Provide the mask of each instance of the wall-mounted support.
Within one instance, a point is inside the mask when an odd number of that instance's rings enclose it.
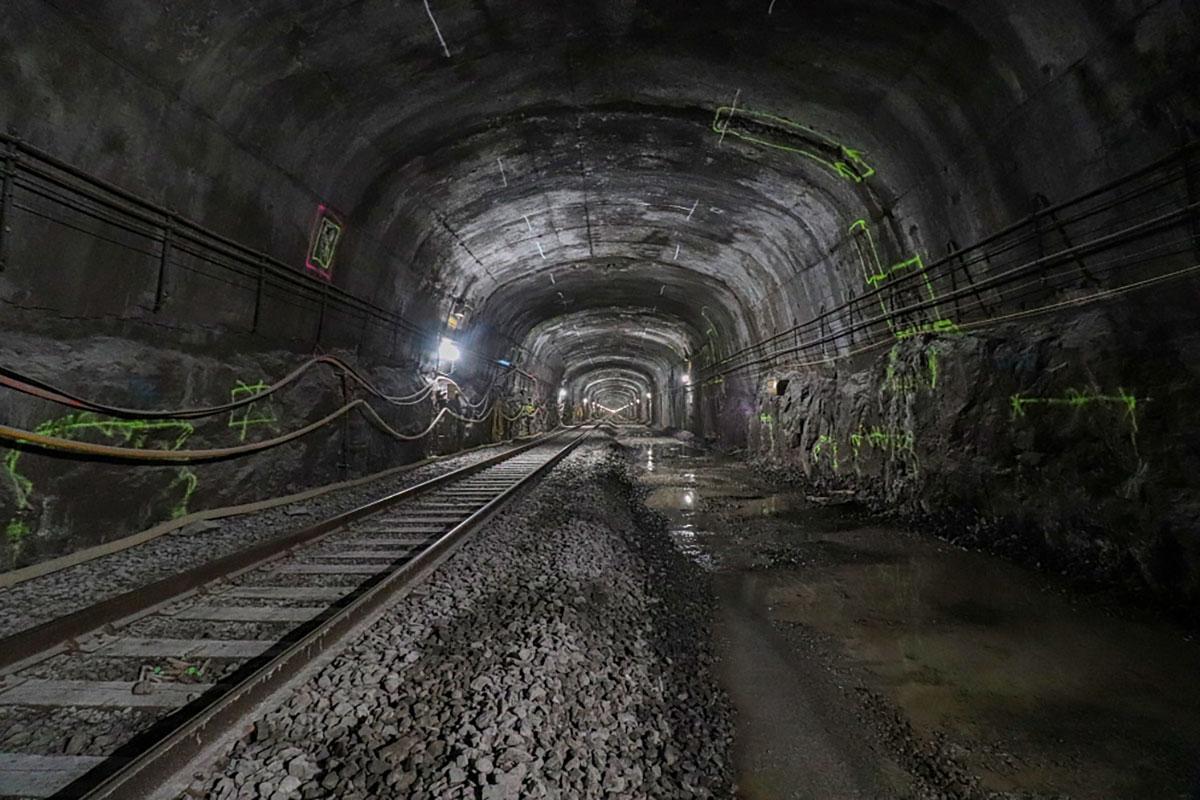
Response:
[[[321,285],[321,292],[320,307],[315,340],[314,344],[319,345],[322,338],[325,320],[328,294],[328,283]]]
[[[1039,252],[1041,256],[1041,215],[1044,214],[1049,217],[1053,230],[1057,231],[1063,242],[1065,248],[1069,251],[1074,249],[1074,244],[1066,229],[1065,225],[1060,219],[1056,210],[1045,195],[1041,193],[1036,193],[1034,199],[1038,209],[1035,221],[1038,233]],[[1100,286],[1100,281],[1089,272],[1081,255],[1075,254],[1072,259],[1077,263],[1081,277],[1088,283],[1094,286]],[[1042,285],[1046,284],[1046,279],[1043,274]]]
[[[11,141],[5,150],[2,162],[0,162],[0,271],[4,271],[7,266],[11,235],[11,222],[12,202],[17,164],[19,157],[18,145],[15,141]]]
[[[266,276],[266,256],[262,254],[258,254],[257,259],[257,270],[254,308],[251,329],[251,333],[256,333],[260,322],[262,305]]]
[[[1186,151],[1183,164],[1184,176],[1184,184],[1188,206],[1195,206],[1200,199],[1200,164],[1198,164],[1197,154],[1200,150],[1193,146]],[[1193,212],[1190,216],[1191,220],[1190,226],[1193,248],[1196,258],[1200,260],[1200,214]]]
[[[349,474],[349,443],[351,432],[349,415],[342,415],[340,458],[337,466],[340,477],[344,480]],[[339,376],[340,380],[342,402],[343,406],[349,405],[351,401],[350,395],[351,391],[347,378],[346,372],[342,371]]]
[[[370,316],[364,312],[362,316],[362,325],[356,345],[355,350],[356,355],[361,354],[366,337],[370,321]]]
[[[167,272],[175,229],[175,216],[173,213],[164,220],[162,236],[160,242],[160,253],[153,312],[158,314],[167,295],[165,287]]]
[[[986,315],[991,316],[992,311],[976,285],[968,263],[958,244],[953,238],[947,241],[947,258],[953,258],[955,263],[949,271],[956,320],[964,317],[964,310],[960,307],[962,298],[958,291],[959,287],[957,275],[960,270],[963,274],[967,284],[971,289],[976,302]],[[988,257],[984,251],[984,258]]]

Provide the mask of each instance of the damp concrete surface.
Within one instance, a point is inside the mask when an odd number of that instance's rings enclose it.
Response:
[[[819,497],[769,488],[742,462],[705,453],[670,438],[630,438],[640,480],[649,490],[647,504],[667,516],[675,546],[711,573],[718,600],[716,635],[725,685],[737,711],[736,760],[739,797],[752,798],[909,796],[929,775],[965,773],[978,796],[1070,798],[1200,798],[1200,645],[1192,634],[1136,609],[1079,595],[1059,580],[981,552],[964,550],[872,516],[845,496]],[[933,752],[955,766],[929,769],[918,763]]]

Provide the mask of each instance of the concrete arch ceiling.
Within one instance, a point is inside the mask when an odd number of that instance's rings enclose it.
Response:
[[[620,394],[636,404],[645,392],[644,384],[628,378],[617,375],[610,375],[602,377],[596,377],[584,386],[584,397],[591,399],[607,394]]]
[[[614,305],[550,317],[533,328],[525,341],[530,356],[536,363],[549,364],[554,370],[563,370],[563,383],[568,383],[598,360],[613,357],[627,361],[645,364],[645,381],[661,383],[665,372],[688,357],[701,338],[699,332],[680,319],[649,309]]]
[[[349,288],[394,302],[448,305],[450,297],[463,297],[474,307],[472,325],[517,341],[540,339],[545,321],[608,306],[638,307],[659,325],[688,331],[687,353],[715,334],[731,347],[839,300],[836,282],[810,268],[855,218],[886,209],[949,162],[971,154],[990,164],[983,134],[1032,87],[1021,82],[1039,69],[1004,7],[953,0],[778,0],[769,16],[763,0],[703,0],[685,7],[673,1],[528,3],[520,0],[428,0],[382,0],[128,4],[115,1],[64,10],[150,78],[209,116],[234,139],[348,213],[352,230],[371,231],[395,257],[338,277]],[[1050,9],[1022,8],[1021,30],[1075,24],[1084,43],[1102,11],[1068,0]],[[594,316],[595,353],[618,348],[629,332],[625,316]],[[724,137],[712,129],[718,107],[740,108],[738,127]],[[830,167],[844,147],[862,152],[853,177]],[[563,361],[566,351],[534,343],[553,357]]]
[[[611,385],[618,385],[630,389],[640,397],[648,391],[650,385],[643,374],[631,369],[613,367],[597,370],[581,378],[579,382],[581,393],[585,396],[601,387]]]
[[[590,371],[573,382],[573,388],[569,390],[569,398],[576,403],[585,398],[592,399],[600,391],[618,388],[630,395],[640,404],[643,397],[648,393],[653,395],[653,383],[645,374],[633,368],[627,367],[611,366]]]

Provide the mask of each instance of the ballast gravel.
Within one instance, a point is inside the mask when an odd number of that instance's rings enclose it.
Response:
[[[497,454],[505,445],[446,458],[358,486],[344,488],[319,496],[256,512],[192,524],[139,545],[0,590],[0,601],[8,611],[0,618],[0,637],[8,636],[79,609],[290,532],[354,508],[367,502]]]
[[[249,733],[220,758],[217,774],[197,776],[188,794],[216,798],[473,798],[731,798],[731,712],[714,676],[708,625],[711,605],[703,575],[672,548],[660,523],[634,503],[625,460],[613,444],[585,445],[561,463],[540,486],[486,526],[412,594],[405,597],[275,707],[260,712]]]

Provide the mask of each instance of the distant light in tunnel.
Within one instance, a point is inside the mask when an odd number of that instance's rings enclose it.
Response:
[[[457,361],[461,356],[461,350],[454,341],[442,336],[437,353],[439,359],[446,362],[453,363]]]
[[[560,388],[558,394],[559,400],[564,400],[567,396],[567,390],[564,388]]]
[[[685,373],[682,376],[681,380],[684,385],[689,385],[691,381],[690,375]]]
[[[644,395],[646,399],[650,399],[651,398],[651,394],[648,390]]]

